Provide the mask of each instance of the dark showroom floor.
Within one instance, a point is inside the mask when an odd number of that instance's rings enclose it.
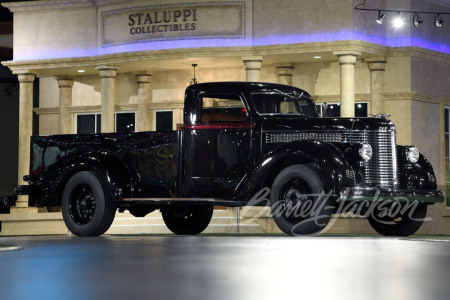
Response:
[[[94,238],[83,238],[63,236],[37,237],[0,237],[0,249],[6,250],[5,245],[17,245],[23,248],[15,251],[0,251],[0,299],[193,299],[197,300],[242,299],[450,299],[450,242],[443,240],[430,240],[358,236],[354,237],[337,236],[305,237],[271,236],[219,236],[209,235],[194,236],[151,235],[147,236],[106,236]]]

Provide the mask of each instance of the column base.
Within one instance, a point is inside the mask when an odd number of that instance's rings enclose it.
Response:
[[[54,212],[50,213],[46,212],[38,212],[40,209],[32,207],[31,209],[36,209],[35,212],[30,213],[30,212],[18,210],[10,214],[0,214],[0,236],[23,235],[37,235],[60,234],[67,234],[68,230],[64,223],[62,215],[60,212]]]

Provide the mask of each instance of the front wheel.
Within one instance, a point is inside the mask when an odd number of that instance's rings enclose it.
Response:
[[[62,212],[64,221],[70,232],[79,236],[97,236],[106,232],[111,225],[114,219],[116,208],[111,202],[111,197],[102,183],[99,173],[87,171],[82,171],[72,176],[67,183],[64,190],[62,198]]]
[[[208,205],[196,206],[180,206],[175,205],[171,206],[168,206],[161,208],[162,217],[167,227],[174,233],[180,235],[195,235],[201,233],[209,224],[212,217],[213,211],[213,206]]]
[[[427,211],[427,205],[422,203],[413,203],[412,207],[403,206],[398,203],[393,203],[390,207],[386,207],[386,209],[373,211],[368,217],[368,220],[373,229],[383,236],[408,236],[414,234],[422,225],[425,219]]]
[[[326,227],[330,219],[334,209],[332,200],[326,192],[326,183],[321,173],[315,168],[305,165],[293,165],[286,168],[280,172],[273,182],[270,195],[271,209],[272,215],[275,222],[280,229],[287,234],[292,235],[301,235],[314,234],[319,232]]]

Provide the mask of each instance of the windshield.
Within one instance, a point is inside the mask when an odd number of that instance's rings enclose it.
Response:
[[[300,115],[317,117],[318,113],[313,100],[307,95],[293,91],[286,92],[275,90],[273,91],[259,91],[251,93],[251,100],[258,114],[263,115]]]

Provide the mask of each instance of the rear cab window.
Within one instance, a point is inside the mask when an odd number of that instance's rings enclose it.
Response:
[[[248,115],[247,110],[240,96],[238,95],[220,95],[206,94],[201,96],[201,112],[200,121],[203,123],[236,122],[240,122],[248,120]]]

